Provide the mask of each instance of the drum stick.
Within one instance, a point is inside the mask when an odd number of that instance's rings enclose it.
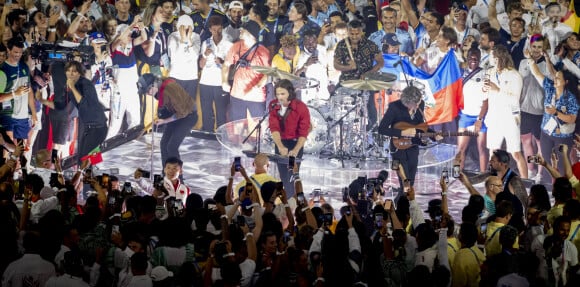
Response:
[[[352,61],[355,61],[352,51],[348,37],[345,40],[346,46],[350,57]]]

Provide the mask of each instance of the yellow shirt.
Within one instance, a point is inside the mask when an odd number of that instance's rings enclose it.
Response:
[[[576,246],[577,250],[580,250],[580,220],[572,220],[570,230],[569,236],[568,236],[567,240],[569,240]],[[580,259],[580,252],[578,252],[579,256],[579,261]]]
[[[558,217],[563,215],[563,212],[564,204],[557,204],[559,205],[555,205],[548,211],[547,215],[547,219],[551,227],[553,224],[555,219]]]
[[[297,50],[295,55],[290,63],[284,58],[282,49],[280,49],[280,52],[275,55],[272,60],[272,64],[271,66],[276,68],[281,71],[289,73],[293,73],[296,71],[298,62],[300,55],[300,51],[299,47],[296,47]]]
[[[266,173],[262,173],[258,174],[255,174],[250,177],[253,178],[258,182],[260,186],[257,186],[255,182],[253,182],[253,183],[255,187],[254,188],[258,193],[260,204],[263,205],[264,201],[262,198],[260,191],[260,187],[266,182],[271,181],[275,182],[279,182],[280,180],[275,178],[272,176]],[[233,198],[234,200],[239,197],[239,192],[240,188],[245,187],[246,183],[245,179],[238,183],[235,187],[233,193]]]
[[[488,258],[493,255],[501,253],[502,247],[499,241],[500,233],[500,228],[506,225],[502,223],[492,222],[487,224],[486,238],[485,247],[486,255]],[[515,249],[519,249],[519,240],[517,237],[513,247]]]
[[[485,261],[485,257],[481,250],[475,246],[468,248],[463,248],[457,251],[451,270],[452,276],[452,287],[479,286],[480,278],[480,266]]]
[[[456,253],[460,250],[461,246],[459,240],[455,237],[452,238],[448,238],[447,241],[448,243],[447,250],[449,262],[449,266],[453,266],[454,260]]]

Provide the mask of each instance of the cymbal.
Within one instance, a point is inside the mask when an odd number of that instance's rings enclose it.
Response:
[[[382,72],[377,72],[373,73],[368,73],[364,75],[365,79],[370,80],[375,80],[387,82],[393,82],[397,80],[397,76],[395,74]]]
[[[375,80],[348,80],[341,83],[341,85],[345,87],[359,90],[374,91],[384,90],[389,89],[392,84],[387,82]]]
[[[258,66],[250,66],[252,67],[250,68],[259,73],[276,78],[291,80],[296,80],[300,79],[300,77],[286,72],[281,71],[274,67]]]
[[[313,88],[319,86],[319,82],[317,79],[309,78],[300,78],[296,80],[292,80],[293,85],[295,89],[304,89]]]

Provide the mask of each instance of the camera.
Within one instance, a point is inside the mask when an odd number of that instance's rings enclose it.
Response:
[[[299,204],[302,203],[306,202],[305,201],[304,193],[302,192],[298,193],[297,194],[297,200]]]
[[[84,67],[90,67],[94,63],[96,58],[94,48],[90,46],[81,45],[73,48],[60,46],[56,44],[45,42],[41,42],[32,45],[29,49],[30,51],[30,55],[33,60],[37,60],[48,63],[57,62],[68,62],[72,61],[76,58],[79,58]]]
[[[123,188],[123,194],[131,194],[133,190],[132,191],[132,186],[131,182],[125,182]]]
[[[382,229],[383,223],[383,214],[381,213],[376,213],[375,216],[375,224],[376,228],[380,229],[381,227]]]

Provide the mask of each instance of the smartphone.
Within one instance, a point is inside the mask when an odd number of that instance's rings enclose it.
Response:
[[[55,186],[58,182],[58,174],[56,173],[51,173],[50,178],[50,182],[48,183],[52,186]]]
[[[241,157],[236,157],[235,156],[234,161],[235,170],[238,171],[241,169]]]
[[[481,224],[480,228],[481,232],[481,234],[485,235],[486,233],[487,228],[487,224]]]
[[[333,214],[331,213],[326,213],[324,214],[323,215],[323,222],[329,224],[329,225],[332,224],[333,216]]]
[[[284,243],[288,243],[290,241],[291,237],[291,236],[290,232],[286,231],[284,231],[283,240]]]
[[[352,212],[350,205],[349,207],[348,205],[345,211],[345,214],[349,216],[353,213]]]
[[[143,178],[149,178],[151,176],[151,172],[146,170],[140,169],[139,169]]]
[[[128,193],[132,192],[132,186],[131,182],[126,182],[125,181],[124,186],[123,188],[124,192]]]
[[[326,18],[325,20],[324,18],[324,25],[330,25],[331,23],[330,18]]]
[[[159,174],[155,174],[154,177],[154,182],[155,184],[163,182],[163,177]]]
[[[118,175],[119,173],[119,168],[110,168],[110,174],[114,175]]]
[[[321,189],[314,189],[312,193],[313,198],[314,202],[319,202],[320,200],[320,195]]]
[[[527,158],[527,162],[529,163],[538,164],[539,162],[538,156],[528,156]]]
[[[563,152],[564,145],[560,144],[562,145],[559,145],[558,150],[560,153],[564,153]]]
[[[295,159],[295,156],[289,156],[288,167],[289,171],[290,170],[294,169],[295,161],[296,157]]]
[[[381,213],[376,213],[375,216],[375,225],[377,228],[381,228],[383,225],[383,214]]]
[[[449,183],[449,180],[448,171],[446,167],[444,168],[443,169],[441,175],[441,176],[445,181],[445,183]]]
[[[236,221],[239,227],[240,226],[246,225],[245,216],[241,215],[238,215]]]
[[[458,165],[454,165],[452,171],[452,177],[455,178],[459,178],[460,176],[460,166]]]
[[[302,192],[298,193],[297,194],[297,201],[300,203],[304,203],[305,201],[304,193]]]
[[[391,166],[391,170],[399,170],[400,160],[396,159],[393,159],[392,162]]]

